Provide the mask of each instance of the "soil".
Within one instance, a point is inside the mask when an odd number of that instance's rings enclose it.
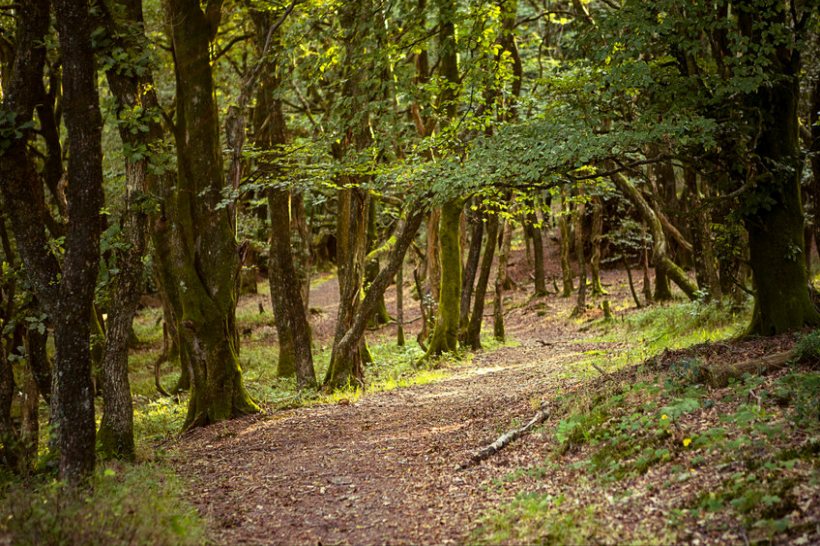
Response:
[[[526,276],[526,257],[521,250],[511,259],[513,276],[519,288],[509,294],[505,303],[508,338],[518,343],[478,354],[466,361],[449,364],[451,373],[442,381],[360,397],[359,401],[295,409],[223,423],[190,433],[181,439],[175,463],[178,472],[192,481],[193,501],[208,521],[215,541],[228,544],[441,544],[466,542],[481,513],[512,497],[513,491],[492,485],[513,470],[542,461],[547,444],[537,435],[525,436],[482,463],[460,469],[475,451],[492,442],[502,433],[527,421],[545,400],[579,386],[582,381],[561,373],[563,367],[585,351],[613,349],[605,343],[579,343],[583,321],[567,320],[576,300],[552,296],[530,299],[531,283]],[[335,312],[336,280],[318,282],[311,296],[312,320],[319,345],[328,343]],[[614,305],[632,301],[623,271],[604,271],[604,281]],[[411,299],[409,282],[405,287],[407,338],[411,343],[419,327],[418,302]],[[369,337],[395,338],[395,325],[388,325],[378,332],[369,332]],[[388,309],[394,314],[395,293],[387,293]],[[590,308],[585,320],[600,316],[600,309]]]
[[[528,453],[525,438],[481,464],[459,470],[470,455],[508,429],[530,418],[545,396],[571,388],[575,382],[559,378],[562,365],[593,346],[573,343],[580,335],[576,324],[566,320],[575,300],[551,296],[529,299],[526,258],[521,250],[512,257],[510,270],[518,288],[505,299],[507,335],[517,343],[451,365],[451,374],[442,381],[362,397],[356,402],[303,408],[237,420],[194,431],[181,439],[176,464],[179,474],[192,478],[193,501],[210,523],[215,540],[227,544],[373,544],[464,543],[480,512],[501,502],[503,494],[488,485],[521,463],[522,452],[537,458],[538,453]],[[315,281],[311,297],[313,327],[318,344],[328,343],[336,306],[337,283],[332,277]],[[405,287],[406,334],[411,343],[420,325],[418,303],[412,299],[409,281]],[[619,272],[605,272],[605,282],[622,299],[628,290]],[[395,335],[395,324],[368,335],[389,338]],[[395,313],[395,288],[386,295],[389,312]],[[599,312],[591,308],[590,318]]]

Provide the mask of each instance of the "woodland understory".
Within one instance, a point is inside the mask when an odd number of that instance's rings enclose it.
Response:
[[[820,220],[820,4],[817,0],[492,0],[22,0],[0,6],[0,544],[444,544],[528,544],[819,543],[820,537]]]

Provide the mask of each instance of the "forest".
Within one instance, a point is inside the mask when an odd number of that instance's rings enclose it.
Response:
[[[820,539],[820,219],[820,0],[0,0],[0,544],[817,544]]]

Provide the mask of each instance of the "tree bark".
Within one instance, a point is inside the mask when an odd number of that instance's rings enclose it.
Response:
[[[447,352],[454,352],[458,347],[458,338],[460,311],[461,281],[461,256],[459,230],[462,207],[460,201],[449,201],[442,206],[439,228],[439,260],[441,264],[441,278],[439,288],[438,313],[433,333],[426,356],[437,356]]]
[[[505,286],[508,282],[507,267],[509,254],[511,249],[512,233],[512,225],[508,220],[501,231],[501,240],[499,256],[497,267],[497,274],[495,282],[495,294],[493,304],[494,328],[494,336],[497,341],[505,342],[505,330],[503,312],[503,295]]]
[[[656,282],[659,273],[670,279],[692,300],[697,299],[697,287],[687,276],[685,272],[668,257],[667,252],[666,239],[662,225],[655,212],[636,187],[622,174],[618,173],[611,177],[616,187],[633,205],[649,227],[653,240],[653,259],[656,270]],[[655,300],[659,299],[656,291]]]
[[[591,198],[592,210],[592,224],[590,238],[592,248],[592,252],[590,260],[591,280],[591,289],[593,295],[598,296],[606,294],[606,290],[603,287],[600,276],[600,265],[602,253],[603,237],[603,203],[600,197],[596,196]]]
[[[578,317],[583,316],[586,310],[586,295],[587,273],[585,250],[585,238],[584,221],[586,209],[583,185],[578,187],[578,194],[580,198],[576,206],[574,216],[575,250],[579,271],[579,288],[576,301],[576,305],[571,316]]]
[[[570,206],[566,193],[566,188],[561,188],[561,212],[558,217],[560,236],[560,254],[563,286],[562,287],[562,297],[569,297],[574,289],[573,282],[573,275],[570,260],[571,237],[569,224]]]
[[[192,371],[191,396],[184,428],[188,429],[259,411],[244,387],[238,360],[238,337],[234,320],[240,268],[238,250],[234,241],[233,222],[228,210],[220,205],[224,183],[217,111],[214,99],[214,86],[209,57],[210,45],[216,34],[221,10],[221,0],[209,0],[204,12],[195,0],[169,0],[166,5],[166,16],[173,48],[177,89],[177,118],[176,131],[178,176],[176,190],[168,202],[168,213],[172,225],[170,245],[174,275],[181,288],[179,294],[182,306],[180,337],[182,350],[190,360]]]
[[[490,276],[494,255],[495,248],[497,244],[498,236],[499,219],[497,214],[489,214],[487,221],[487,237],[484,249],[484,254],[482,259],[480,273],[475,292],[475,297],[472,314],[470,319],[465,338],[465,344],[469,345],[472,349],[477,350],[481,348],[480,338],[487,288]]]
[[[91,41],[91,21],[87,4],[68,0],[55,0],[55,9],[63,68],[64,115],[69,146],[67,201],[68,223],[59,299],[54,309],[56,361],[56,379],[52,395],[52,411],[58,431],[61,477],[72,483],[84,482],[93,471],[95,462],[95,425],[89,339],[89,318],[93,311],[93,301],[100,256],[99,241],[102,225],[100,211],[103,205],[101,132],[102,120],[99,108],[96,67]]]
[[[479,211],[470,211],[467,215],[469,220],[470,230],[470,238],[468,254],[463,272],[461,300],[460,305],[460,329],[462,333],[461,337],[464,338],[470,319],[470,304],[472,300],[476,274],[478,270],[481,253],[481,245],[484,233],[484,223],[482,215]],[[460,340],[466,343],[465,339]]]
[[[808,277],[802,253],[805,249],[800,185],[802,162],[798,141],[798,126],[797,107],[799,92],[799,79],[794,66],[783,67],[779,78],[756,93],[755,102],[761,117],[761,132],[756,151],[761,162],[757,167],[758,182],[754,185],[761,192],[765,192],[766,206],[755,205],[760,196],[746,196],[750,203],[743,221],[749,235],[750,265],[754,276],[755,306],[749,332],[761,335],[774,335],[820,323],[820,317],[811,300],[807,289]]]

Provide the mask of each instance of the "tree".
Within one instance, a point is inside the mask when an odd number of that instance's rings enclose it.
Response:
[[[238,360],[239,343],[235,320],[239,270],[239,257],[229,210],[223,203],[222,190],[224,185],[223,164],[219,141],[219,127],[209,53],[221,16],[222,0],[210,0],[203,10],[196,0],[167,0],[166,17],[173,48],[177,95],[176,138],[178,174],[175,190],[165,204],[165,212],[170,224],[171,267],[179,289],[182,312],[180,319],[181,349],[190,361],[192,372],[191,396],[184,428],[200,426],[260,411],[245,389]]]
[[[61,477],[74,484],[83,483],[93,470],[95,463],[94,443],[95,429],[90,347],[90,320],[99,259],[100,213],[103,203],[101,133],[102,122],[98,102],[95,61],[91,45],[91,22],[87,4],[59,0],[54,3],[63,65],[64,116],[69,140],[68,185],[65,192],[69,222],[66,230],[65,251],[62,265],[48,249],[46,231],[46,212],[42,198],[42,184],[27,149],[31,133],[31,120],[42,79],[45,56],[44,40],[49,20],[47,0],[35,0],[21,5],[18,20],[14,66],[3,105],[5,125],[4,153],[0,161],[4,182],[2,189],[5,202],[8,206],[15,238],[32,287],[54,324],[56,353],[54,388],[52,394],[52,418],[55,425]]]

